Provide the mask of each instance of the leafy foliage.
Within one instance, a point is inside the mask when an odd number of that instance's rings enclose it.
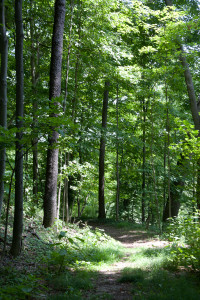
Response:
[[[171,250],[171,255],[170,259],[178,266],[184,266],[188,268],[192,268],[198,270],[200,269],[200,225],[199,221],[200,215],[198,211],[190,214],[183,214],[171,221],[168,227],[168,235],[169,239],[172,243]]]

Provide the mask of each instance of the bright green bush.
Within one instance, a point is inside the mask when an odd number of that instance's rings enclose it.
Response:
[[[169,240],[172,242],[171,249],[171,260],[178,265],[183,265],[198,270],[200,269],[200,212],[196,211],[196,212],[190,215],[181,215],[175,219],[172,219],[168,227],[167,232]]]

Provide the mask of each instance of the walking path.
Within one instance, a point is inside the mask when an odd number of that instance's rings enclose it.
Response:
[[[128,260],[132,249],[140,247],[147,248],[156,248],[154,247],[162,248],[167,245],[167,241],[161,241],[152,237],[149,233],[141,230],[130,230],[120,229],[107,225],[102,225],[100,226],[96,226],[100,229],[105,231],[105,233],[121,243],[127,250],[124,256],[120,261],[113,264],[102,269],[99,273],[97,282],[94,281],[95,287],[91,293],[86,296],[86,299],[96,295],[96,299],[128,300],[132,300],[133,298],[131,291],[133,287],[131,283],[122,283],[118,282],[119,277],[120,278],[122,270],[125,268],[134,268],[134,263],[129,262]]]

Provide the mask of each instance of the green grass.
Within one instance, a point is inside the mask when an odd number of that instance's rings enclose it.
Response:
[[[77,225],[70,224],[66,227],[62,227],[61,224],[50,229],[46,229],[35,223],[31,225],[34,231],[39,235],[39,240],[35,235],[31,234],[32,229],[30,229],[29,223],[25,225],[28,230],[25,230],[25,239],[23,243],[23,254],[14,260],[8,256],[6,256],[7,263],[1,265],[0,288],[0,300],[38,298],[42,295],[49,295],[50,299],[81,299],[81,295],[82,291],[92,289],[91,280],[98,274],[94,271],[105,265],[109,265],[116,261],[120,260],[123,255],[123,248],[120,243],[109,237],[102,230],[93,230],[86,225],[81,228]]]
[[[130,255],[129,260],[131,267],[123,270],[119,279],[119,282],[127,282],[132,283],[133,287],[132,291],[133,293],[133,299],[142,300],[200,300],[200,283],[196,276],[192,276],[189,273],[180,271],[172,272],[173,268],[173,264],[168,260],[170,251],[168,248],[159,249],[155,248],[138,248],[133,250],[133,253]]]
[[[132,250],[132,254],[129,257],[129,261],[134,264],[136,268],[141,268],[145,269],[150,268],[157,268],[166,267],[164,266],[172,267],[168,259],[169,255],[169,248],[165,247],[167,248],[160,248],[162,249],[156,248],[136,248]]]
[[[196,281],[195,283],[195,279],[188,275],[179,273],[175,274],[169,272],[169,271],[161,269],[159,270],[146,270],[134,268],[129,268],[124,270],[120,279],[118,280],[121,282],[129,282],[133,284],[133,290],[132,288],[133,295],[133,299],[142,300],[196,300],[200,300],[200,290]]]
[[[51,229],[45,229],[38,223],[32,224],[34,230],[38,235],[40,239],[30,233],[29,223],[26,224],[27,231],[25,231],[24,247],[22,255],[14,260],[6,256],[6,263],[1,265],[0,287],[0,300],[21,299],[38,299],[43,298],[52,300],[67,299],[73,300],[82,299],[85,294],[90,291],[90,300],[97,299],[113,299],[107,292],[97,295],[93,295],[93,287],[98,280],[98,272],[111,264],[121,260],[124,255],[127,254],[127,249],[123,248],[121,244],[105,234],[103,230],[94,230],[87,226],[70,225],[63,227],[61,223]],[[128,249],[129,255],[127,259],[130,266],[122,271],[119,283],[129,282],[132,285],[133,299],[146,300],[158,300],[162,299],[171,300],[196,300],[200,299],[200,291],[198,287],[199,283],[196,276],[192,277],[188,272],[178,272],[172,261],[169,260],[170,252],[169,248],[135,248]],[[123,222],[117,223],[111,220],[108,225],[128,232],[131,229],[137,230],[134,224]],[[139,225],[140,232],[142,227]]]
[[[56,298],[65,299],[80,299],[81,296],[83,291],[92,289],[93,288],[93,284],[91,280],[91,278],[95,279],[98,275],[94,272],[91,272],[83,270],[73,272],[71,271],[65,271],[65,272],[57,276],[55,275],[48,277],[49,285],[54,291],[58,291],[60,293],[55,296],[49,296],[48,300],[49,299],[58,299]]]

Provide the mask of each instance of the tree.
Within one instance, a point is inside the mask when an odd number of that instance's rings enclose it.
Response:
[[[2,126],[5,130],[7,127],[7,71],[8,49],[8,43],[6,34],[5,21],[5,7],[4,0],[0,0],[0,46],[1,60],[0,81],[0,126]],[[4,192],[4,177],[5,169],[6,151],[5,144],[4,142],[0,142],[0,218],[1,216],[1,212],[3,200]]]
[[[108,102],[109,90],[109,85],[110,85],[109,81],[106,81],[105,84],[104,96],[103,100],[102,117],[102,128],[100,142],[99,162],[99,213],[98,217],[103,220],[106,216],[105,209],[104,188],[104,167],[105,153],[106,137],[107,117]]]
[[[63,37],[65,18],[65,0],[55,0],[55,9],[54,22],[52,42],[51,59],[50,74],[50,80],[49,97],[52,106],[58,107],[59,103],[57,98],[60,96],[61,90],[61,82],[62,60],[63,41]],[[44,218],[43,223],[45,227],[49,227],[53,225],[56,217],[57,201],[57,187],[58,165],[58,155],[59,151],[58,146],[58,140],[59,134],[56,127],[52,127],[48,139],[48,149],[47,156],[46,175],[45,192],[44,199]],[[50,116],[57,118],[58,114],[54,113]]]
[[[17,130],[16,137],[16,145],[15,168],[15,208],[13,230],[13,237],[12,242],[11,253],[14,257],[20,254],[22,247],[23,218],[23,147],[22,143],[23,131],[22,133],[24,110],[24,78],[23,55],[23,31],[22,8],[22,0],[15,0],[15,13],[16,35],[16,46],[15,50],[16,66],[16,126]]]
[[[23,24],[25,38],[23,42],[24,68],[24,91],[26,100],[24,105],[23,140],[25,158],[23,189],[26,215],[34,216],[35,211],[43,209],[40,195],[44,194],[44,226],[49,227],[54,223],[57,200],[57,183],[58,157],[60,161],[59,172],[59,206],[64,208],[65,215],[70,217],[83,214],[84,217],[113,217],[138,221],[158,223],[156,219],[162,215],[158,212],[164,212],[164,218],[176,214],[180,205],[193,205],[191,200],[196,192],[197,156],[188,163],[188,158],[185,159],[194,177],[188,172],[184,172],[185,162],[182,167],[178,162],[180,154],[184,154],[182,148],[175,152],[173,144],[178,144],[183,137],[176,128],[176,118],[193,122],[189,110],[188,95],[183,74],[187,70],[186,59],[193,77],[194,89],[199,90],[198,72],[199,64],[198,51],[194,52],[197,24],[197,19],[192,20],[192,10],[189,14],[178,11],[184,1],[178,0],[174,1],[178,8],[167,7],[164,1],[135,0],[130,6],[118,0],[86,1],[68,1],[64,31],[53,35],[57,43],[51,44],[55,4],[64,2],[47,0],[47,5],[41,5],[42,1],[30,0],[23,3]],[[10,1],[4,1],[10,12],[6,16],[6,27],[9,38],[8,61],[8,125],[6,131],[1,127],[1,135],[2,148],[6,148],[7,154],[6,185],[8,182],[14,162],[14,131],[22,132],[14,124],[15,112],[15,61],[14,57],[15,35],[13,28],[14,10]],[[109,90],[111,100],[109,106],[109,127],[103,125],[102,103],[99,99]],[[103,77],[114,83],[111,89],[106,85],[102,93]],[[170,100],[166,104],[165,89],[167,85]],[[51,83],[48,87],[50,63],[51,65]],[[194,106],[195,118],[198,122],[199,118]],[[182,52],[179,41],[187,51]],[[59,17],[59,25],[64,27],[63,22]],[[168,119],[170,131],[164,122]],[[9,204],[14,205],[12,195]],[[170,203],[167,207],[167,193]],[[62,51],[62,33],[64,51]],[[192,83],[188,81],[188,90]],[[120,102],[119,95],[118,87],[120,87]],[[4,167],[0,169],[3,175]],[[184,187],[186,193],[181,193]],[[61,77],[61,63],[63,72]]]
[[[179,41],[179,47],[180,55],[179,57],[181,64],[183,68],[185,81],[187,87],[188,95],[190,103],[190,107],[195,128],[199,133],[199,138],[200,136],[200,118],[197,105],[197,100],[194,86],[192,77],[188,63],[187,64],[186,54],[184,50],[183,46]],[[198,159],[197,164],[198,171],[197,174],[197,185],[196,189],[197,193],[197,206],[199,210],[200,208],[200,159]],[[165,0],[166,5],[171,7],[174,3],[170,0]]]
[[[35,42],[35,32],[34,13],[34,9],[33,0],[30,0],[30,10],[31,12],[30,25],[31,53],[30,61],[31,65],[31,75],[32,91],[33,113],[33,130],[38,127],[37,126],[38,122],[37,119],[38,101],[37,96],[37,92],[36,88],[39,75],[37,70],[39,61],[39,44],[37,40]],[[34,201],[38,206],[38,134],[34,132],[34,136],[32,140],[33,162],[33,191]]]
[[[117,183],[116,194],[116,219],[118,222],[119,218],[119,210],[120,192],[120,180],[119,163],[119,139],[118,135],[119,127],[119,86],[117,83],[117,89],[116,106],[116,121],[117,125],[116,132],[116,179]]]

